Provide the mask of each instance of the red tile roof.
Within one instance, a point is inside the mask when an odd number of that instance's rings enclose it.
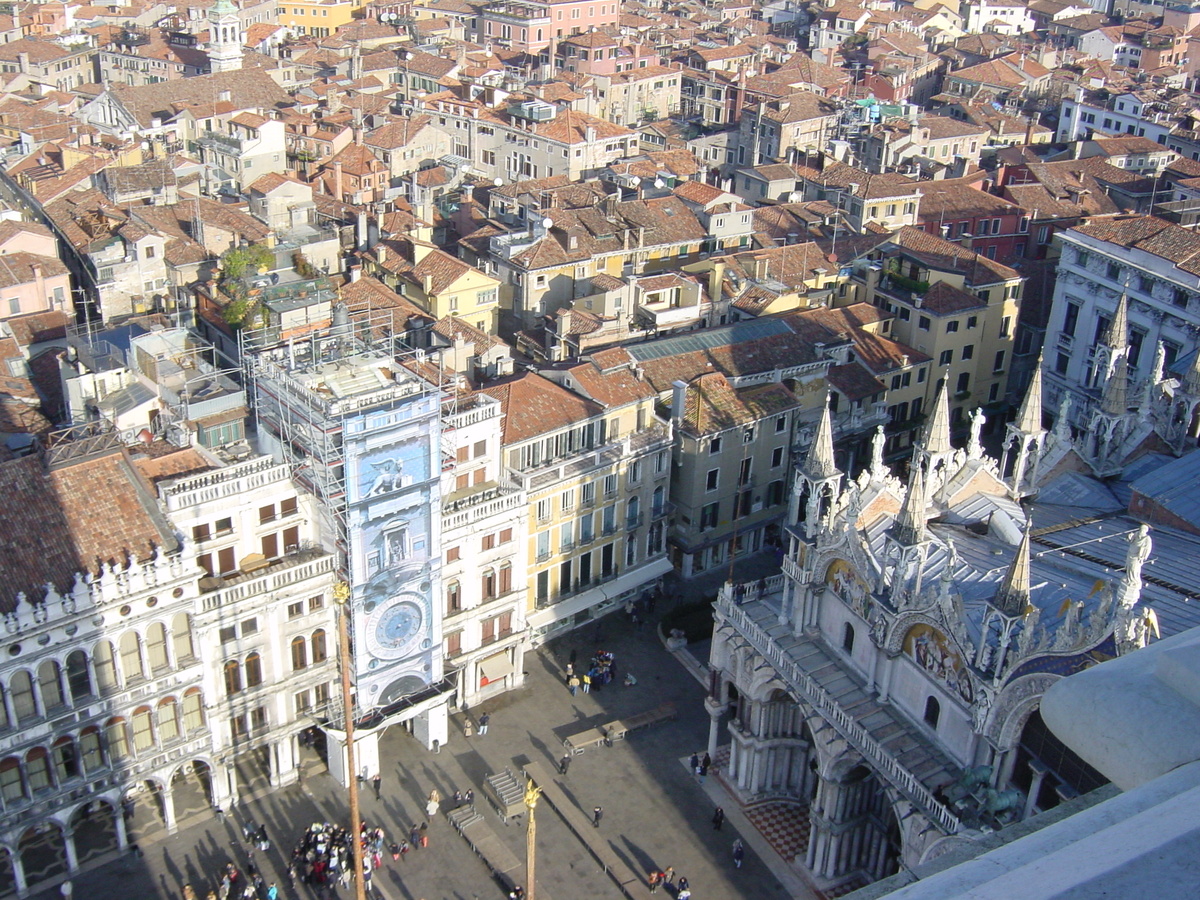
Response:
[[[115,562],[120,569],[131,560],[148,560],[156,546],[171,550],[177,545],[169,524],[159,512],[156,501],[122,449],[47,470],[40,456],[25,457],[0,465],[0,488],[7,499],[6,514],[0,518],[0,610],[11,611],[18,591],[40,598],[43,585],[50,581],[61,591],[70,589],[79,570],[97,574],[101,563]]]

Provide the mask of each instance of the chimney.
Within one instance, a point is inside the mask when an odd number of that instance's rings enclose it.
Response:
[[[388,253],[388,249],[386,245],[381,243],[375,249],[377,260],[380,266],[383,266],[387,258]]]
[[[678,424],[682,419],[684,414],[686,393],[688,388],[687,382],[677,380],[672,383],[672,397],[671,416],[672,422]]]
[[[710,302],[715,303],[719,302],[722,298],[722,286],[725,269],[725,264],[722,260],[714,263],[709,273],[708,290]]]
[[[31,265],[31,269],[34,276],[38,297],[44,307],[47,305],[46,289],[43,269],[40,264],[35,263]]]
[[[339,161],[335,161],[333,169],[334,173],[334,191],[333,195],[335,200],[342,202],[343,198],[342,163]]]
[[[362,269],[361,265],[355,265],[350,267],[349,274],[349,279],[352,284],[360,280],[362,275]]]
[[[368,243],[368,238],[367,215],[365,211],[360,210],[357,215],[357,249],[362,250],[367,249]]]

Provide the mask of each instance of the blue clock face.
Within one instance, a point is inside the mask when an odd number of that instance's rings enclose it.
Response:
[[[389,604],[385,604],[374,616],[367,633],[373,655],[385,658],[399,658],[415,652],[420,646],[425,615],[423,605],[410,599],[398,599]]]

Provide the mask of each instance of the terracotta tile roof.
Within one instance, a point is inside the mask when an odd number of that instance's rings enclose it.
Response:
[[[0,288],[7,288],[35,282],[34,267],[40,267],[43,277],[50,277],[68,274],[68,268],[56,257],[50,257],[24,252],[0,254]]]
[[[431,330],[450,341],[464,340],[471,344],[477,356],[481,356],[492,348],[507,346],[503,340],[474,327],[462,319],[454,316],[446,316],[436,322]]]
[[[398,333],[408,329],[411,319],[431,321],[429,314],[403,296],[398,294],[374,277],[365,275],[360,278],[343,286],[339,292],[340,299],[345,303],[355,319],[366,319],[368,312],[376,312],[382,310],[394,311],[394,323],[391,327],[392,333]]]
[[[889,244],[901,249],[919,261],[936,269],[944,269],[963,272],[974,287],[1020,278],[1020,273],[1011,268],[944,239],[929,234],[914,226],[906,226],[896,231],[884,244],[885,248]]]
[[[491,384],[480,391],[500,401],[503,418],[502,443],[511,445],[579,423],[602,414],[602,406],[567,389],[534,372],[526,372]]]
[[[946,282],[938,281],[931,286],[923,298],[920,307],[921,311],[926,311],[938,316],[957,314],[969,310],[986,308],[987,303],[974,294],[953,286]]]
[[[769,384],[736,390],[722,373],[714,372],[698,376],[690,382],[685,396],[683,413],[678,424],[679,428],[693,435],[710,434],[753,422],[799,407],[801,403],[794,394],[781,384]]]
[[[558,320],[556,331],[559,335],[574,336],[594,333],[602,328],[603,320],[597,315],[584,309],[570,308],[572,309],[561,308],[555,313]]]
[[[885,393],[887,386],[871,375],[860,363],[855,362],[847,364],[832,366],[827,376],[830,385],[849,400],[854,401]]]
[[[775,369],[814,362],[817,358],[813,346],[814,340],[832,340],[826,329],[818,326],[814,332],[777,334],[742,343],[720,345],[706,349],[638,361],[644,377],[660,394],[669,391],[674,381],[681,380],[687,382],[707,372],[719,371],[729,376],[755,374]]]
[[[6,325],[19,345],[25,347],[45,341],[59,340],[65,337],[66,325],[71,321],[66,314],[58,311],[50,311],[11,318],[4,321]]]
[[[591,206],[585,209],[548,209],[544,212],[554,223],[547,236],[513,256],[514,261],[530,269],[547,267],[590,258],[602,253],[617,252],[629,242],[636,242],[640,231],[643,246],[648,247],[703,241],[708,232],[684,202],[674,195],[661,198],[622,202],[610,201],[603,206]]]
[[[153,485],[161,481],[182,476],[187,476],[218,467],[193,448],[172,448],[170,452],[153,456],[143,456],[139,453],[134,456],[132,463],[145,479]]]
[[[565,370],[568,376],[568,385],[586,397],[600,404],[608,410],[655,397],[657,392],[645,381],[638,377],[631,367],[606,368],[603,360],[588,358],[581,363]]]
[[[100,563],[112,561],[123,567],[130,559],[147,560],[156,546],[169,550],[177,545],[170,526],[158,509],[155,499],[135,471],[123,449],[46,471],[41,457],[25,457],[0,465],[0,487],[7,499],[7,514],[0,518],[0,610],[11,611],[18,591],[40,597],[42,586],[51,581],[61,592],[72,587],[76,572],[84,570],[96,575]]]
[[[633,135],[634,131],[623,126],[576,111],[561,111],[552,121],[534,124],[534,133],[540,137],[571,145],[587,143],[589,139],[589,130],[595,130],[590,140],[605,140]]]
[[[261,176],[249,185],[249,190],[265,195],[284,184],[308,185],[293,175],[271,172]]]
[[[199,118],[209,115],[214,108],[226,102],[219,99],[221,93],[228,90],[230,97],[228,104],[230,110],[253,109],[265,110],[290,106],[293,102],[265,70],[257,68],[178,79],[142,86],[112,84],[108,90],[134,117],[143,128],[150,128],[152,118],[172,119],[182,109],[192,109]]]
[[[918,211],[920,216],[928,220],[936,219],[941,216],[966,217],[985,215],[997,216],[1019,212],[1019,208],[1015,203],[988,193],[968,184],[958,181],[935,181],[923,182]]]

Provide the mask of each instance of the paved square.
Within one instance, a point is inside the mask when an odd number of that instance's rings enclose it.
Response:
[[[591,624],[526,656],[527,686],[468,710],[473,720],[486,711],[492,715],[488,735],[464,737],[464,713],[453,716],[449,743],[436,754],[426,751],[400,727],[392,727],[382,740],[382,801],[363,791],[362,816],[397,837],[424,820],[423,803],[434,787],[447,799],[470,786],[489,826],[519,860],[524,860],[524,815],[503,824],[483,798],[482,786],[486,775],[533,760],[556,773],[566,735],[673,701],[679,717],[637,731],[611,747],[599,746],[573,757],[566,777],[556,776],[567,798],[588,814],[596,804],[605,808],[601,826],[592,837],[641,874],[670,866],[689,879],[696,900],[761,900],[807,895],[790,880],[786,890],[755,851],[767,847],[760,835],[748,833],[746,819],[724,802],[729,818],[720,833],[711,824],[716,785],[700,783],[678,760],[704,748],[708,729],[701,685],[660,644],[651,624],[636,630],[619,612],[597,624]],[[265,823],[273,843],[269,852],[254,851],[255,862],[288,900],[311,900],[307,886],[288,886],[287,858],[302,829],[314,821],[345,821],[346,802],[332,779],[323,771],[309,775],[302,786],[269,792],[240,806],[221,821],[205,812],[182,823],[178,834],[142,837],[142,857],[130,855],[75,877],[76,894],[95,900],[160,897],[181,899],[183,883],[191,883],[201,898],[216,885],[217,870],[230,858],[244,868],[250,857],[240,830],[244,820]],[[504,896],[498,882],[442,814],[429,824],[430,846],[394,863],[389,855],[374,885],[384,900],[470,900]],[[538,807],[538,888],[542,900],[616,900],[622,895],[583,844],[545,802]],[[574,651],[578,665],[600,648],[613,652],[619,674],[613,684],[572,697],[564,683],[565,666]],[[740,833],[749,851],[741,871],[732,866],[731,843]],[[626,672],[637,675],[636,687],[621,684]],[[39,894],[46,900],[59,896],[56,888]]]

